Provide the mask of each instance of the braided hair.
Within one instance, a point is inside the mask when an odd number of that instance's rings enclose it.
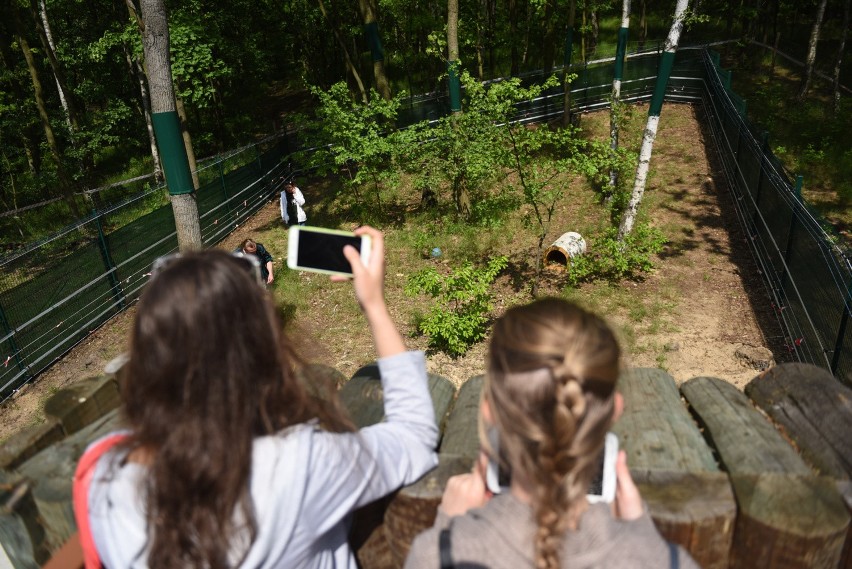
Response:
[[[500,439],[500,458],[512,472],[513,478],[529,493],[537,525],[535,540],[536,569],[554,569],[559,566],[559,553],[565,531],[576,529],[580,517],[588,505],[585,496],[594,474],[596,462],[613,419],[615,384],[619,373],[620,350],[613,332],[601,318],[565,300],[545,297],[527,305],[510,308],[495,324],[488,356],[487,378],[483,395],[490,407],[492,419]],[[487,427],[480,424],[481,435]]]

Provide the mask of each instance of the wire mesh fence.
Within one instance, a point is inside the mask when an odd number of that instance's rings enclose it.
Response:
[[[750,245],[786,337],[786,348],[794,358],[830,369],[843,383],[852,384],[852,326],[848,326],[852,277],[849,261],[824,229],[826,223],[803,204],[795,184],[766,145],[766,134],[749,124],[745,118],[745,102],[730,90],[730,74],[720,67],[718,56],[704,48],[679,49],[666,92],[666,101],[696,102],[704,107],[720,161],[734,196],[739,220],[748,233]],[[5,399],[107,320],[137,300],[155,258],[178,250],[174,218],[163,187],[139,194],[117,206],[94,213],[85,220],[0,261],[0,398]],[[278,192],[276,181],[288,173],[287,156],[299,146],[294,135],[237,150],[206,166],[199,174],[202,184],[197,193],[203,243],[208,246],[218,243]],[[584,111],[607,107],[612,89],[612,58],[570,66],[577,77],[570,86],[572,111]],[[622,84],[622,99],[635,102],[650,99],[656,80],[660,49],[629,54]],[[450,112],[446,92],[410,98],[398,120],[398,126],[444,117]],[[537,100],[519,106],[517,121],[546,121],[564,111],[564,93],[556,88]],[[538,80],[532,74],[524,80]]]
[[[117,206],[93,214],[81,222],[1,262],[0,295],[0,399],[4,399],[103,323],[138,299],[154,258],[178,250],[173,213],[166,197],[166,188],[162,187],[138,195]],[[276,182],[286,171],[287,138],[254,145],[235,155],[226,157],[206,168],[197,195],[202,238],[205,246],[215,245],[277,193]]]

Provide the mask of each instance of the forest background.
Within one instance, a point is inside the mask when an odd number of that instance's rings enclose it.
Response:
[[[446,89],[446,26],[449,4],[419,2],[318,3],[231,2],[168,2],[174,78],[190,156],[213,157],[277,131],[302,127],[343,101],[357,101],[381,115],[389,98]],[[0,93],[0,131],[3,155],[0,199],[9,214],[0,218],[0,241],[9,254],[96,208],[157,182],[158,170],[146,117],[145,81],[137,8],[130,2],[79,3],[35,1],[3,3]],[[735,89],[748,97],[750,112],[771,129],[773,149],[788,162],[788,169],[808,176],[804,191],[842,231],[845,227],[849,190],[848,97],[841,97],[835,110],[833,78],[845,68],[843,41],[848,1],[731,3],[695,4],[680,45],[735,39],[723,49],[726,64],[734,67]],[[574,62],[613,55],[621,5],[615,2],[516,2],[459,5],[459,40],[462,65],[471,82],[559,67],[569,20],[574,13]],[[664,332],[650,341],[629,337],[638,332],[622,329],[633,352],[662,367],[685,356],[677,342],[678,296],[690,285],[682,280],[670,286],[664,278],[645,280],[630,270],[609,275],[616,284],[643,289],[650,301],[636,303],[625,286],[582,292],[587,305],[602,297],[607,310],[617,304],[643,333]],[[503,233],[522,239],[530,224],[519,219],[484,230],[446,201],[434,210],[447,234],[406,231],[408,249],[429,254],[432,244],[443,244],[443,263],[483,259]],[[687,259],[684,240],[659,254],[664,241],[648,233],[643,260],[656,262],[678,250],[684,265],[679,270],[693,272],[719,292],[736,285],[714,281],[716,271],[740,281],[742,268],[722,269],[714,253]],[[657,199],[655,207],[689,210],[683,186],[703,187],[701,198],[714,187],[708,156],[679,154],[685,169],[671,174],[670,196]],[[289,307],[346,318],[341,335],[357,336],[350,315],[335,314],[337,302],[323,302],[321,284],[285,277],[275,292]],[[310,179],[317,196],[314,213],[325,212],[327,221],[347,224],[334,201],[344,187],[353,190],[378,188],[375,175],[353,180],[344,160],[330,180]],[[658,47],[671,22],[671,5],[638,1],[629,37],[636,44]],[[823,71],[830,81],[815,80],[799,100],[804,68],[774,56],[765,46],[776,45],[794,59],[806,62],[815,21],[821,21],[813,71]],[[767,338],[754,323],[762,317],[743,304],[741,320],[724,322],[722,328],[739,327],[739,343],[783,346],[783,338]],[[498,287],[507,292],[498,304],[520,301],[529,267],[523,262],[510,265]],[[668,141],[675,149],[703,139],[693,117],[681,117]],[[410,186],[395,200],[374,202],[389,205],[382,218],[394,226],[394,206],[424,196],[423,188]],[[416,308],[401,315],[411,335],[419,331],[428,314]],[[573,205],[564,215],[575,227],[592,206],[593,201]],[[261,235],[277,236],[268,211],[251,227]],[[336,366],[347,372],[364,361],[361,345]],[[421,294],[448,274],[448,266],[420,278]],[[475,214],[480,224],[501,207],[499,199]],[[381,36],[384,58],[376,61],[368,38]],[[712,226],[711,242],[730,253],[730,243]],[[124,334],[119,334],[103,356],[120,352]],[[544,292],[559,292],[566,283],[550,281]],[[320,318],[306,334],[324,336]],[[586,125],[590,132],[605,133],[599,120]],[[396,278],[415,274],[407,265],[394,274]],[[737,292],[722,296],[737,305],[743,297]],[[380,174],[380,168],[359,168],[358,173]],[[626,118],[639,132],[638,115]],[[696,230],[668,227],[667,234]],[[337,338],[324,338],[332,347],[341,344]],[[502,270],[487,267],[472,276]],[[478,370],[474,362],[458,375]],[[319,300],[296,301],[307,293]]]

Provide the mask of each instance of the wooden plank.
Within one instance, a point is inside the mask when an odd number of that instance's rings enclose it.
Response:
[[[10,470],[15,468],[40,451],[63,438],[65,434],[61,424],[57,419],[49,418],[44,423],[24,429],[11,436],[0,449],[0,469]]]
[[[827,370],[810,364],[800,363],[786,363],[774,367],[759,375],[745,386],[745,392],[757,406],[770,416],[773,420],[794,443],[805,461],[822,474],[839,479],[852,479],[852,389],[842,384]]]
[[[340,393],[341,402],[347,409],[355,424],[359,428],[381,422],[384,418],[383,392],[377,364],[373,363],[365,366],[356,371],[352,378],[341,388]],[[441,376],[429,373],[428,378],[429,391],[431,396],[437,424],[441,430],[448,411],[455,395],[455,388],[449,380]]]
[[[47,416],[56,419],[61,423],[65,433],[69,435],[76,432],[100,418],[120,405],[120,398],[117,381],[113,375],[106,375],[82,380],[69,387],[60,390],[45,402],[44,411]]]
[[[652,518],[660,531],[666,538],[685,547],[699,564],[706,569],[725,569],[728,565],[736,511],[736,503],[727,477],[719,468],[710,449],[689,414],[672,377],[662,370],[651,368],[631,368],[622,373],[617,386],[625,400],[625,412],[613,428],[628,456],[631,473],[647,504]]]
[[[739,507],[731,554],[731,568],[835,568],[839,563],[850,520],[846,508],[833,480],[815,475],[794,450],[752,404],[746,396],[729,383],[716,378],[696,377],[687,382],[680,388],[730,476]]]
[[[459,389],[458,395],[449,414],[440,447],[440,452],[450,455],[466,456],[474,460],[478,457],[480,448],[478,429],[478,417],[481,393],[484,380],[483,374],[469,378]]]
[[[40,522],[45,532],[44,544],[50,552],[54,552],[62,546],[76,530],[71,502],[72,482],[74,472],[78,461],[88,444],[105,434],[121,428],[121,419],[116,409],[63,440],[43,450],[25,462],[18,468],[18,472],[33,485],[33,495]]]
[[[4,566],[3,561],[10,563],[11,567],[29,569],[38,567],[47,558],[47,550],[39,548],[38,544],[43,541],[44,532],[37,522],[37,513],[28,482],[20,476],[14,473],[0,471],[0,567]]]

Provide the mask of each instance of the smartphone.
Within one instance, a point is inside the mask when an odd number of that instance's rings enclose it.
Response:
[[[317,272],[334,275],[352,276],[352,269],[350,264],[343,254],[344,245],[352,245],[359,251],[363,263],[368,264],[371,251],[371,241],[369,236],[357,236],[351,232],[315,227],[294,225],[288,229],[288,245],[287,266],[292,269]]]
[[[618,438],[614,433],[608,432],[605,439],[605,444],[600,456],[599,462],[595,472],[595,476],[592,481],[587,494],[587,498],[590,503],[603,502],[609,503],[613,501],[615,497],[616,485],[616,474],[615,467],[618,451]]]
[[[608,432],[605,438],[605,443],[596,468],[594,477],[587,493],[587,498],[590,503],[604,502],[610,503],[615,499],[616,483],[616,474],[615,467],[618,450],[618,438],[614,433]],[[486,471],[486,486],[494,495],[507,491],[511,483],[509,474],[505,469],[501,468],[497,460],[489,459]],[[491,428],[488,434],[491,446],[495,453],[499,453],[496,429]]]
[[[505,468],[501,468],[498,461],[494,458],[489,457],[486,472],[486,488],[493,494],[498,494],[508,492],[511,482],[509,473]],[[489,426],[487,434],[492,451],[499,456],[499,439],[496,428]]]

